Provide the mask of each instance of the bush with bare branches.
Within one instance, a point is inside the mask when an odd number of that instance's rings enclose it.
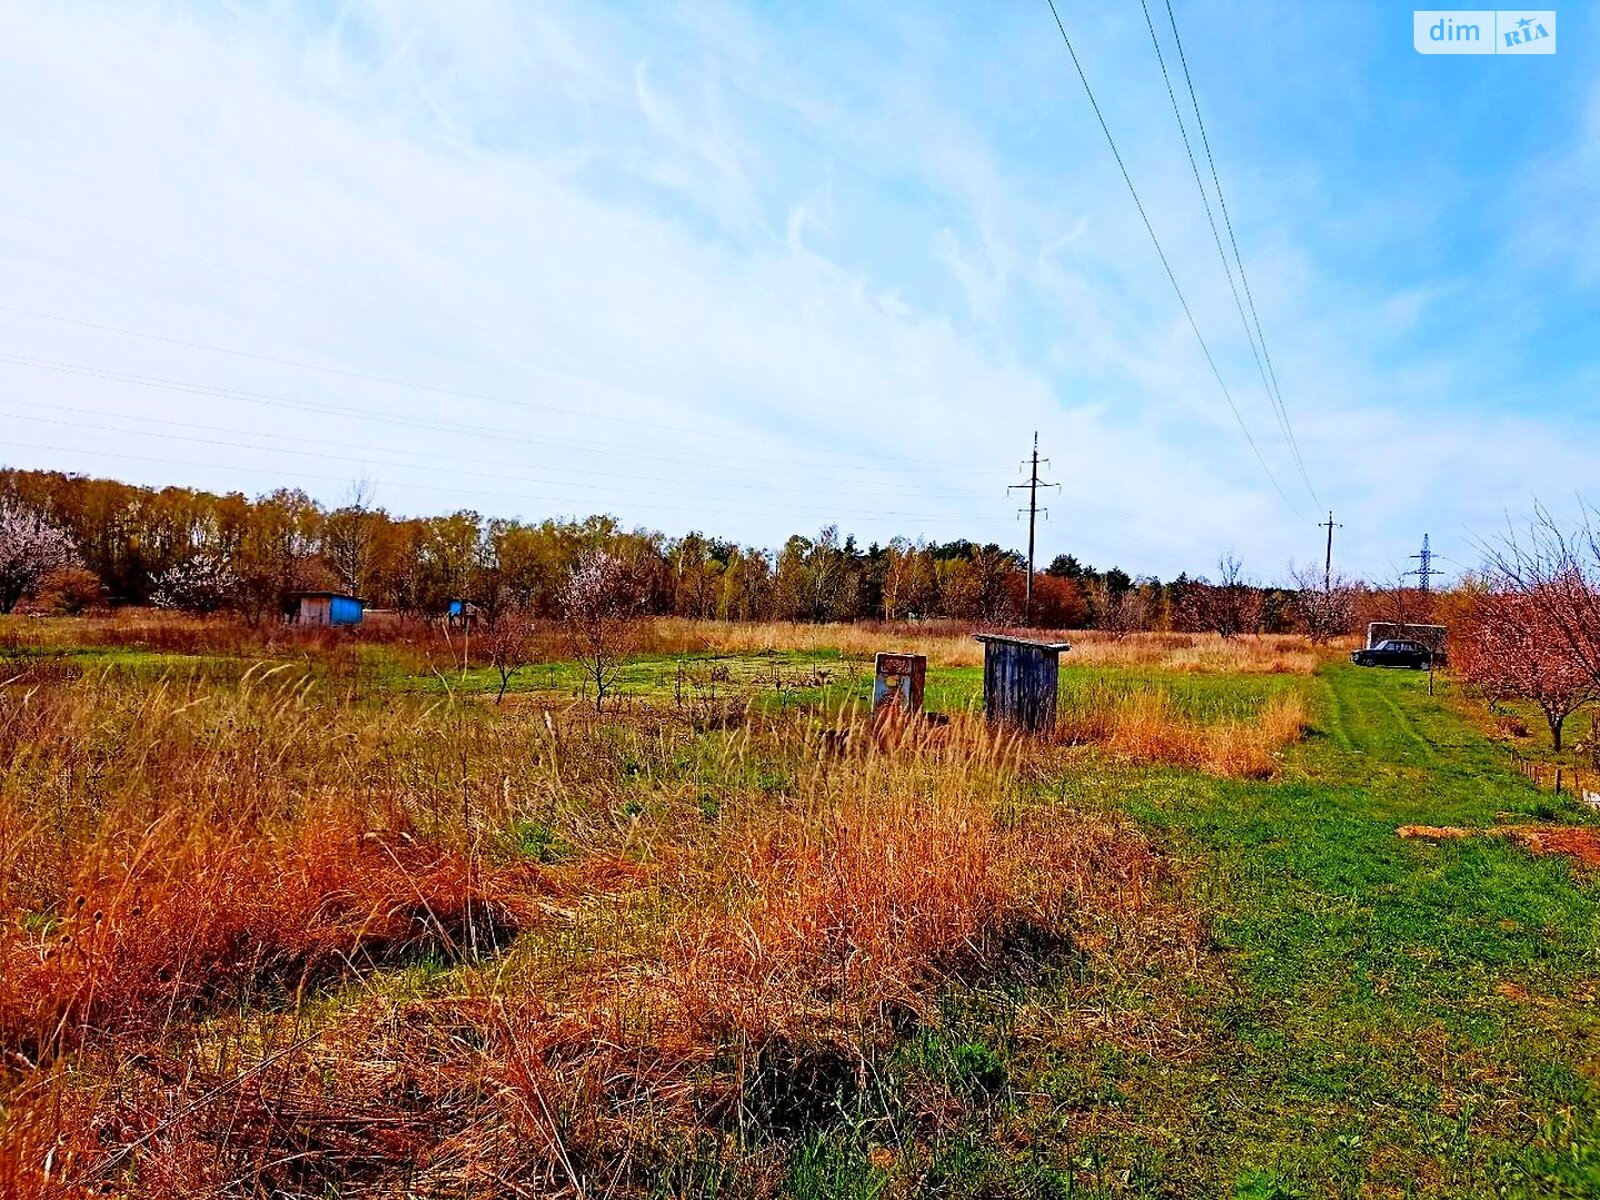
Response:
[[[1600,696],[1598,681],[1551,624],[1547,614],[1564,606],[1562,595],[1548,595],[1538,586],[1525,593],[1483,590],[1470,597],[1456,625],[1454,667],[1465,678],[1480,687],[1491,700],[1520,699],[1537,704],[1550,729],[1553,750],[1561,751],[1564,720],[1582,705]]]
[[[1114,589],[1102,578],[1091,582],[1088,589],[1095,616],[1095,627],[1116,641],[1148,628],[1150,621],[1150,606],[1148,594],[1140,587]]]
[[[1540,507],[1525,534],[1510,529],[1488,552],[1489,578],[1494,589],[1524,597],[1528,619],[1537,621],[1542,636],[1556,643],[1600,686],[1600,535],[1587,519],[1576,533],[1562,529],[1548,511]]]
[[[1292,572],[1291,577],[1296,590],[1292,603],[1294,613],[1312,642],[1322,644],[1349,633],[1356,627],[1358,586],[1343,576],[1320,577],[1312,567]]]
[[[502,701],[512,678],[539,655],[540,640],[537,636],[537,621],[531,611],[520,605],[508,605],[497,608],[484,626],[481,643],[483,652],[499,676],[500,684],[496,697],[497,704]]]
[[[1262,626],[1262,591],[1246,580],[1241,562],[1230,552],[1219,559],[1217,583],[1201,579],[1188,586],[1182,598],[1184,623],[1195,629],[1216,633],[1225,640],[1242,634],[1259,632]]]
[[[600,711],[626,659],[639,639],[642,596],[638,581],[626,563],[605,550],[597,549],[584,553],[562,592],[562,614],[566,639],[593,686],[596,712]]]

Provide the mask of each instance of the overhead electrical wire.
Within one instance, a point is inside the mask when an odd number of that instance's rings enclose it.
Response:
[[[488,402],[523,410],[544,412],[705,437],[708,431],[610,413],[580,410],[455,387],[427,383],[283,357],[76,318],[16,306],[0,305],[0,311],[111,333],[277,365],[427,393]],[[935,463],[939,460],[830,447],[815,447],[760,435],[718,434],[726,440],[769,443],[792,449],[888,461]],[[939,465],[966,467],[966,463],[949,460]]]
[[[21,448],[79,455],[85,454],[121,460],[153,463],[165,466],[186,466],[206,469],[259,474],[280,480],[287,478],[348,484],[348,477],[269,467],[255,467],[107,450],[90,449],[12,440],[9,445]],[[675,511],[696,515],[749,516],[749,509],[709,509],[698,505],[691,507],[652,504],[651,511]],[[564,498],[475,489],[474,495],[517,501],[542,500],[554,503],[567,503]],[[811,513],[787,512],[780,515],[835,522],[846,513],[820,509]],[[383,487],[422,492],[439,490],[430,485],[398,482],[384,482]],[[1108,550],[1114,549],[1111,544],[1098,539],[1091,530],[1081,530],[1074,535],[1084,542]],[[898,515],[905,519],[944,520],[945,516],[933,514],[879,514],[874,515]],[[990,524],[1010,523],[1008,518],[962,518],[968,522]],[[1127,546],[1129,541],[1119,538],[1118,546]],[[1166,550],[1151,550],[1152,553],[1171,553]]]
[[[153,377],[86,365],[0,353],[0,363],[186,394],[236,399],[261,406],[402,426],[503,443],[507,442],[563,450],[573,449],[678,466],[697,466],[688,456],[711,457],[695,451],[658,455],[588,440],[523,434],[501,428],[438,420],[393,413],[383,413],[331,403],[299,400],[285,396]],[[760,466],[763,478],[802,479],[810,488],[822,483],[840,490],[875,481],[867,477],[831,478],[813,469],[784,471],[763,464],[805,466],[784,460],[765,460],[736,455],[728,461],[740,467]],[[185,423],[124,413],[15,400],[6,402],[107,417],[180,425]],[[1068,493],[1075,506],[1093,509],[1114,517],[1137,518],[1132,510],[1104,503],[1081,494]],[[912,483],[916,496],[982,499],[983,493],[976,489],[932,489]],[[219,430],[215,425],[206,425],[209,430],[279,438],[326,446],[368,449],[325,439]],[[1225,541],[1232,535],[1218,527],[1190,520],[1186,527]],[[878,473],[908,469],[838,464],[840,470]],[[613,476],[617,473],[562,467],[552,469],[573,474]],[[418,451],[396,450],[389,452],[460,461],[447,456]],[[698,479],[661,482],[704,482]],[[490,464],[515,468],[519,464]],[[629,473],[624,478],[647,478]],[[1171,547],[1156,553],[1171,553]]]
[[[1320,507],[1321,502],[1309,477],[1282,395],[1281,387],[1274,368],[1237,241],[1190,71],[1171,0],[1164,0],[1197,125],[1241,281],[1253,321],[1283,427],[1303,481]]]
[[[237,449],[283,453],[337,462],[346,462],[366,468],[381,466],[413,469],[421,464],[380,459],[368,454],[336,454],[294,446],[269,446],[214,437],[136,428],[53,416],[39,416],[23,413],[17,419],[56,426]],[[612,484],[545,478],[530,479],[525,475],[481,470],[482,466],[507,466],[416,451],[399,450],[387,452],[431,459],[448,464],[472,463],[468,466],[446,465],[429,469],[470,478],[522,482],[535,486],[550,486],[603,492],[608,497],[620,495],[650,499],[675,498],[682,493],[618,487]],[[364,450],[369,448],[323,439],[242,431],[157,418],[104,413],[100,411],[0,396],[0,404],[109,417],[253,438],[281,439],[325,447]],[[947,520],[949,515],[883,509],[873,506],[873,499],[938,499],[948,495],[965,500],[971,493],[917,492],[910,494],[840,492],[839,496],[855,496],[868,501],[868,506],[856,511],[836,504],[818,513],[832,518]],[[1177,545],[1158,545],[1145,539],[1121,538],[1123,546],[1158,557],[1168,556],[1181,548]],[[800,516],[804,513],[790,504],[779,507],[740,507],[736,515]],[[1117,516],[1135,515],[1088,499],[1077,499],[1074,504]],[[571,503],[574,498],[529,493],[515,493],[516,499]],[[640,477],[639,481],[672,485],[673,480]],[[991,524],[1007,523],[1007,518],[977,518]],[[729,483],[722,486],[747,489],[761,486]],[[577,474],[610,475],[614,473],[576,470]],[[509,493],[483,492],[487,495],[513,495]],[[413,486],[387,483],[383,486]],[[727,511],[708,509],[708,513]]]
[[[1299,518],[1304,520],[1304,514],[1288,495],[1271,469],[1257,444],[1224,379],[1180,285],[1104,116],[1073,43],[1067,32],[1054,0],[1046,0],[1092,109],[1163,268],[1215,379],[1256,461],[1283,502]]]
[[[262,438],[357,452],[356,457],[378,462],[372,455],[374,451],[447,464],[472,463],[471,473],[494,478],[540,483],[561,483],[568,486],[613,488],[612,484],[588,484],[562,480],[530,478],[526,465],[469,458],[430,451],[389,448],[290,434],[281,434],[189,422],[0,396],[0,404],[42,409],[52,413],[70,413],[116,420],[141,422],[241,437]],[[831,494],[890,498],[919,497],[971,499],[975,494],[971,489],[940,489],[914,485],[909,492],[838,486],[829,489]],[[542,474],[552,473],[656,483],[671,486],[697,482],[680,477],[643,476],[636,473],[563,466],[542,466],[535,469]],[[22,413],[22,419],[157,436],[149,431],[118,429],[97,424]],[[719,487],[775,493],[782,490],[768,482],[742,483],[720,478],[715,484]],[[477,469],[494,466],[513,473],[491,475]],[[804,485],[791,485],[789,490],[817,490],[809,478]],[[383,465],[414,467],[423,464],[390,462]],[[290,447],[294,453],[314,453]],[[269,447],[244,447],[255,449],[273,449]],[[770,473],[762,472],[765,481]]]
[[[281,395],[169,379],[56,360],[47,360],[0,352],[0,364],[57,372],[185,394],[215,396],[263,406],[404,426],[496,441],[596,452],[643,460],[719,469],[725,465],[789,467],[797,470],[764,472],[770,475],[788,475],[807,479],[814,483],[831,481],[828,475],[818,473],[822,466],[791,458],[762,458],[745,455],[723,455],[697,450],[674,451],[671,455],[646,453],[595,440],[562,436],[522,434],[505,428],[423,418],[401,413],[383,412],[327,402],[301,400]],[[881,473],[949,475],[945,468],[923,468],[842,463],[825,465],[828,470]]]
[[[252,451],[274,450],[269,447],[200,436],[147,430],[133,430],[51,418],[25,418],[46,424]],[[724,510],[652,505],[653,510],[705,513],[723,515],[801,516],[800,512],[789,508],[768,510],[741,505],[738,509]],[[291,452],[302,456],[365,466],[395,466],[406,468],[414,465],[300,449]],[[572,502],[570,497],[523,492],[513,493],[476,489],[478,494],[522,501],[533,500],[562,504]],[[508,476],[462,468],[439,468],[443,473],[492,480],[516,480],[517,476]],[[607,495],[626,495],[648,499],[671,498],[682,493],[607,488]],[[943,515],[885,510],[879,510],[871,515],[922,520],[945,519]],[[399,483],[385,480],[383,487],[399,487],[415,490],[439,490],[432,485]],[[79,446],[72,449],[72,453],[108,454],[113,457],[142,457],[118,452],[94,450]],[[295,475],[349,482],[348,477],[318,476],[296,471],[282,471],[282,475]],[[7,444],[49,450],[63,450],[67,448],[16,441]],[[836,511],[818,509],[813,514],[832,519]],[[272,472],[263,468],[239,468],[228,466],[228,470],[239,469]],[[600,485],[569,484],[563,486],[593,488]],[[1003,518],[990,518],[997,523]]]
[[[1321,504],[1301,461],[1287,414],[1269,376],[1257,338],[1234,276],[1234,268],[1224,246],[1208,192],[1202,179],[1190,137],[1173,88],[1164,53],[1150,13],[1148,0],[1140,0],[1147,26],[1182,141],[1239,317],[1258,370],[1262,385],[1286,442],[1294,453],[1304,483],[1313,500]],[[1213,179],[1217,175],[1213,163]]]

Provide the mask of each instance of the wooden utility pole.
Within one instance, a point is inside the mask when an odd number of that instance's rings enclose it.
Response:
[[[1319,527],[1327,527],[1327,535],[1325,565],[1324,588],[1325,593],[1331,592],[1331,560],[1334,528],[1343,526],[1334,524],[1332,511],[1330,509],[1327,522],[1319,523]]]
[[[1019,510],[1019,516],[1025,511],[1029,519],[1027,568],[1023,620],[1025,625],[1031,622],[1032,612],[1035,560],[1035,528],[1037,515],[1042,510],[1048,519],[1048,509],[1040,510],[1037,504],[1037,494],[1040,487],[1059,487],[1058,484],[1045,483],[1038,477],[1041,464],[1048,466],[1051,460],[1038,457],[1038,432],[1034,431],[1032,458],[1022,465],[1029,471],[1028,482],[1008,486],[1008,490],[1028,489],[1029,495],[1029,504],[1026,510]]]

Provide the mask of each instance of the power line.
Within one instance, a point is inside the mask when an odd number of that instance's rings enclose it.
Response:
[[[419,464],[376,459],[369,455],[327,454],[295,447],[272,447],[211,437],[120,427],[96,423],[22,415],[20,419],[63,427],[236,449],[292,454],[362,467],[385,466],[414,471]],[[705,513],[711,515],[789,517],[799,520],[818,515],[831,519],[875,520],[893,518],[906,520],[994,524],[999,519],[884,509],[833,509],[808,511],[802,508],[743,506],[735,510],[651,505],[652,510]],[[1142,539],[1119,537],[1115,545],[1069,523],[1074,538],[1114,553],[1169,557],[1182,552],[1178,545],[1156,545]],[[675,498],[682,495],[682,490],[669,492],[620,489],[607,485],[548,479],[529,482],[604,492],[600,504],[612,497]],[[252,467],[190,461],[188,465],[224,470],[242,470],[278,476],[348,482],[348,476],[327,476],[284,467]],[[498,492],[475,486],[472,494],[524,501],[542,501],[560,504],[573,503],[575,498],[531,493]],[[502,474],[458,467],[437,468],[443,473],[477,479],[527,481],[526,474]],[[70,451],[73,455],[100,454],[142,461],[162,462],[170,460],[92,449],[79,444]],[[7,447],[62,451],[64,447],[8,440]],[[425,485],[385,482],[383,486],[422,490],[442,490]],[[1085,499],[1081,504],[1116,515],[1129,515]],[[196,426],[153,418],[133,418],[188,428]],[[312,444],[338,446],[342,443],[295,438]],[[31,405],[33,403],[0,397],[0,403]],[[60,411],[92,411],[67,408]],[[910,499],[927,498],[922,496],[906,496]],[[671,484],[670,480],[650,480]]]
[[[1331,569],[1333,538],[1333,530],[1344,526],[1334,523],[1332,510],[1329,510],[1327,521],[1319,524],[1319,528],[1327,527],[1327,536],[1325,566],[1324,591],[1327,592],[1331,591]]]
[[[1029,471],[1029,479],[1025,483],[1009,485],[1008,490],[1028,489],[1029,503],[1026,511],[1028,518],[1027,574],[1025,583],[1024,620],[1025,625],[1031,622],[1035,565],[1035,529],[1038,512],[1037,496],[1040,486],[1060,488],[1058,484],[1044,483],[1039,477],[1040,464],[1048,465],[1050,460],[1040,458],[1038,451],[1038,434],[1035,430],[1033,437],[1033,447],[1030,462],[1023,464]],[[1048,509],[1044,509],[1045,515],[1048,520]]]
[[[1429,535],[1425,533],[1420,553],[1410,556],[1413,559],[1420,560],[1419,568],[1405,572],[1405,575],[1415,575],[1419,577],[1420,583],[1420,589],[1425,595],[1431,591],[1431,576],[1447,574],[1442,570],[1433,568],[1431,564],[1434,556],[1429,543]]]
[[[123,327],[14,306],[0,305],[0,311],[111,333],[277,365],[439,395],[478,400],[524,410],[548,412],[591,420],[601,420],[704,437],[707,431],[615,414],[574,409],[448,386],[418,382],[399,377],[364,372]],[[785,440],[756,435],[718,434],[724,439],[780,445],[786,449],[798,449],[890,461],[932,463],[936,461],[907,456],[803,445]],[[966,466],[953,460],[941,463],[945,466]]]
[[[333,475],[276,467],[256,467],[108,450],[93,449],[78,445],[71,447],[13,440],[6,443],[8,448],[37,450],[71,455],[76,461],[87,455],[127,461],[157,464],[165,468],[184,466],[234,473],[242,472],[267,476],[276,480],[293,479],[349,485],[349,475]],[[762,515],[814,520],[871,519],[894,515],[909,520],[944,521],[952,518],[936,514],[857,513],[821,509],[810,512],[795,510]],[[511,493],[474,488],[471,495],[520,502],[536,500],[559,504],[569,503],[567,498],[521,493]],[[731,510],[651,505],[651,511],[671,511],[696,515],[749,516],[753,511],[746,507]],[[384,481],[381,487],[421,492],[442,490],[434,485]],[[1087,531],[1076,535],[1082,541],[1109,551],[1114,548]],[[1002,518],[962,518],[963,524],[997,524]],[[1119,548],[1138,547],[1138,542],[1123,540]],[[1167,554],[1172,551],[1146,547],[1153,554]]]
[[[185,465],[232,472],[242,471],[281,478],[298,478],[349,484],[349,475],[330,475],[271,467],[257,467],[173,459],[167,456],[140,455],[121,451],[90,449],[80,445],[72,447],[20,441],[8,441],[8,447],[64,453],[78,457],[90,455],[169,465]],[[671,511],[703,515],[742,516],[755,515],[799,519],[836,520],[842,518],[871,519],[887,517],[928,521],[949,519],[947,515],[884,511],[853,513],[831,509],[767,511],[755,510],[743,505],[735,509],[722,509],[651,504],[650,511]],[[571,503],[570,498],[522,492],[513,493],[474,488],[471,494],[519,502],[538,501],[561,505]],[[242,449],[263,449],[214,440],[145,432],[140,435]],[[386,481],[380,486],[416,491],[440,491],[437,485]],[[362,460],[328,455],[316,455],[323,458],[372,466]],[[973,518],[986,523],[998,523],[998,518]],[[666,493],[647,493],[644,495],[670,495]]]
[[[1299,457],[1287,415],[1269,377],[1266,365],[1234,277],[1233,265],[1224,246],[1208,192],[1201,177],[1186,124],[1181,113],[1161,45],[1150,14],[1148,0],[1140,0],[1154,50],[1184,147],[1222,265],[1266,395],[1286,441],[1294,451],[1298,463]],[[1300,461],[1300,470],[1313,501],[1318,499],[1305,472],[1304,464]],[[1193,100],[1194,94],[1191,83],[1190,93]],[[1213,163],[1213,179],[1217,175]]]
[[[1303,515],[1281,486],[1262,454],[1227,386],[1177,279],[1112,135],[1068,33],[1053,0],[1046,0],[1094,113],[1164,270],[1230,409],[1259,465],[1287,507],[1299,518]]]
[[[700,451],[682,451],[669,455],[656,455],[604,442],[572,438],[528,435],[502,428],[418,417],[399,413],[379,413],[356,407],[142,375],[56,360],[42,360],[0,353],[0,362],[189,395],[210,396],[236,400],[255,405],[438,432],[470,438],[548,448],[684,466],[708,465],[708,469],[721,469],[728,461],[742,467],[773,463],[762,468],[763,478],[798,478],[810,484],[831,483],[850,486],[864,481],[859,475],[831,478],[802,462],[784,459],[764,459],[741,455],[723,457]],[[114,418],[178,425],[185,423],[133,414],[12,399],[10,403]],[[1139,519],[1140,513],[1072,492],[1074,506],[1122,518]],[[829,464],[832,470],[856,472],[937,473],[929,469],[843,464]],[[1158,548],[1140,539],[1122,539],[1125,548],[1165,556],[1173,554],[1179,545]],[[1232,533],[1190,517],[1186,525],[1190,531],[1225,540]],[[330,446],[349,445],[330,440],[252,431],[245,436],[262,436]],[[940,492],[918,487],[918,495],[946,495],[977,498],[981,493],[970,488]],[[794,471],[781,470],[783,465],[807,468]],[[218,427],[208,423],[207,430],[226,432]],[[396,450],[406,455],[419,452]]]
[[[1300,473],[1313,498],[1320,502],[1308,474],[1290,421],[1250,287],[1206,130],[1180,35],[1177,26],[1171,0],[1164,0],[1197,124],[1241,280],[1272,386],[1281,420]]]
[[[722,463],[783,465],[809,468],[799,474],[816,481],[815,467],[794,458],[762,458],[739,454],[721,455],[699,450],[678,451],[671,455],[652,455],[615,447],[612,443],[568,437],[534,437],[495,427],[429,419],[388,412],[380,413],[347,405],[299,400],[276,394],[181,381],[68,362],[0,353],[0,363],[89,377],[188,394],[218,396],[266,406],[403,425],[501,441],[517,441],[533,445],[600,450],[629,457],[682,464],[694,460]],[[948,474],[947,468],[837,463],[827,465],[834,470],[865,472],[895,472],[905,474]],[[906,460],[910,462],[930,462],[938,460]]]
[[[523,478],[528,464],[479,459],[400,447],[386,448],[364,442],[358,443],[249,429],[228,428],[212,422],[202,424],[107,410],[5,397],[0,402],[57,413],[63,412],[238,435],[367,452],[378,450],[434,461],[453,462],[469,461],[476,466],[499,466],[519,472],[514,478]],[[773,491],[772,478],[800,479],[808,490],[813,490],[818,482],[827,482],[837,491],[857,494],[893,496],[910,493],[918,495],[969,499],[979,495],[973,489],[933,487],[912,481],[894,490],[883,490],[874,479],[827,480],[809,472],[786,473],[761,470],[761,483],[743,484],[717,478],[719,486]],[[536,469],[574,475],[679,484],[703,483],[704,477],[644,476],[632,471],[608,471],[582,467],[541,465]],[[692,467],[698,465],[669,458],[654,459]],[[50,421],[50,418],[26,416],[22,419]],[[880,481],[894,487],[893,479]],[[66,424],[84,424],[77,422],[52,422]]]
[[[45,424],[195,443],[229,448],[273,452],[282,448],[196,435],[137,429],[61,418],[28,416],[23,419]],[[609,495],[633,496],[649,499],[681,497],[682,491],[669,492],[617,487],[613,484],[544,479],[530,481],[539,484],[604,491]],[[375,458],[368,454],[339,454],[301,448],[288,448],[290,452],[301,456],[355,464],[393,467],[409,470],[416,469],[420,464]],[[430,468],[463,477],[511,481],[528,481],[526,473],[499,473],[458,466]],[[933,519],[934,514],[881,510],[867,515],[918,519]],[[786,515],[783,509],[752,510],[771,515]],[[887,499],[918,499],[916,496],[883,496]],[[558,500],[549,496],[529,496],[529,499]],[[668,486],[675,480],[659,480]],[[341,443],[319,443],[337,446]],[[242,434],[251,437],[262,435]]]

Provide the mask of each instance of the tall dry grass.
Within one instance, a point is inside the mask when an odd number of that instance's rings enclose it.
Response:
[[[649,1171],[700,1138],[798,1130],[863,1081],[893,1034],[932,1018],[939,989],[1044,957],[1090,924],[1147,920],[1157,860],[1126,824],[1029,800],[1020,767],[1030,750],[971,721],[822,739],[804,716],[748,714],[733,728],[706,732],[672,713],[644,708],[619,718],[406,697],[367,700],[318,674],[280,663],[228,679],[139,679],[109,671],[0,687],[0,1183],[5,1195],[210,1195],[387,1191],[643,1190]]]
[[[1104,747],[1110,754],[1133,761],[1178,766],[1231,778],[1267,778],[1279,770],[1283,748],[1301,740],[1310,720],[1305,698],[1296,692],[1281,693],[1269,699],[1258,714],[1250,718],[1230,717],[1206,723],[1178,711],[1166,690],[1144,689],[1121,695],[1102,696],[1097,704],[1064,714],[1058,732],[1061,739],[1070,743],[1089,743]]]
[[[361,645],[381,645],[388,656],[408,669],[423,671],[469,662],[486,663],[472,632],[452,631],[435,622],[396,619],[349,629],[303,628],[271,620],[255,626],[229,615],[195,616],[155,609],[120,609],[104,615],[74,618],[12,619],[0,623],[0,660],[7,651],[34,651],[67,645],[123,648],[173,654],[231,657],[249,662],[264,658],[352,660]],[[881,649],[924,654],[935,667],[981,666],[984,650],[972,635],[988,628],[962,621],[829,623],[771,622],[742,623],[658,616],[640,621],[638,654],[751,654],[791,652],[836,652],[849,659],[868,661]],[[1107,666],[1215,674],[1312,674],[1320,660],[1318,649],[1300,635],[1248,635],[1225,639],[1215,634],[1155,632],[1114,636],[1095,630],[1008,629],[986,630],[1072,643],[1064,662],[1077,666]],[[535,621],[526,646],[529,663],[562,662],[571,652],[557,621]]]
[[[965,622],[948,621],[815,624],[788,622],[731,623],[660,617],[651,623],[650,646],[659,652],[704,653],[759,653],[791,650],[836,651],[849,658],[869,658],[880,649],[922,654],[935,666],[977,666],[983,663],[983,646],[972,637],[981,627]],[[1009,629],[992,631],[1069,642],[1073,647],[1063,660],[1070,665],[1136,667],[1200,673],[1237,674],[1280,673],[1311,674],[1319,663],[1318,651],[1303,637],[1296,635],[1249,635],[1226,639],[1214,634],[1168,633],[1138,633],[1117,637],[1093,630],[1074,631]]]

